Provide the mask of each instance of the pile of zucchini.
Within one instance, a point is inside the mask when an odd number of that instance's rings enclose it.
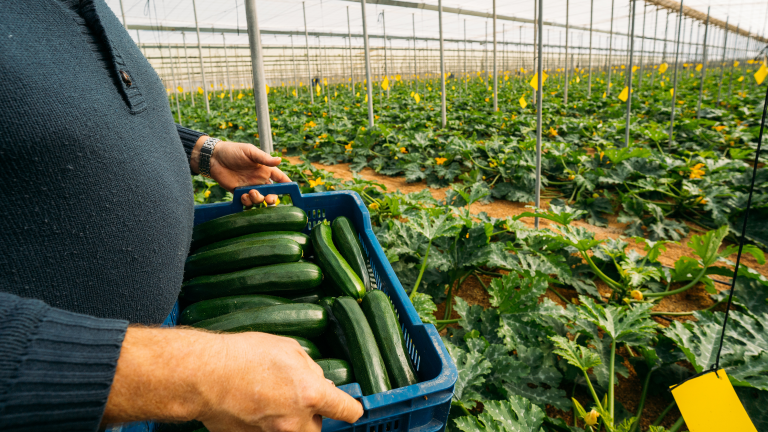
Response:
[[[308,236],[302,233],[307,224],[307,215],[302,209],[292,206],[279,206],[248,210],[222,217],[197,225],[193,231],[192,252],[187,259],[180,299],[183,310],[179,318],[179,324],[215,331],[230,332],[258,331],[294,338],[322,368],[326,377],[337,385],[358,382],[365,396],[417,383],[418,379],[407,353],[404,340],[390,300],[384,292],[375,288],[354,227],[347,217],[337,217],[330,226],[327,221],[316,225]]]

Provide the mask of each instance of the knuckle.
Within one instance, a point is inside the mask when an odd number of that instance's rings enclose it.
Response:
[[[322,392],[318,390],[318,386],[315,385],[307,388],[302,396],[304,405],[311,410],[315,410],[321,406],[323,402],[323,396]]]
[[[292,417],[290,418],[284,418],[277,420],[274,424],[274,432],[298,432],[300,429],[298,420]]]

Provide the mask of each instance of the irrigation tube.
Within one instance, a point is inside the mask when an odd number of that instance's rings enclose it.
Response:
[[[373,97],[372,92],[371,70],[370,59],[369,44],[366,17],[366,0],[361,0],[361,5],[363,25],[364,50],[365,56],[365,65],[367,89],[367,98],[369,127],[374,127]]]
[[[630,147],[630,125],[631,109],[632,97],[633,77],[634,45],[634,36],[636,16],[636,4],[637,0],[632,0],[632,5],[630,27],[630,54],[629,59],[628,82],[627,86],[628,90],[626,115],[625,130],[625,147]]]
[[[200,38],[200,32],[196,10],[196,1],[192,0],[193,8],[197,38],[198,45],[200,66],[201,70],[202,86],[204,94],[204,100],[206,108],[207,114],[210,115],[210,108],[208,98],[208,94],[206,81],[204,67],[202,46]]]
[[[537,96],[537,122],[536,145],[536,176],[535,205],[538,210],[540,207],[541,167],[542,141],[542,106],[543,84],[543,64],[542,60],[543,44],[542,29],[543,31],[543,22],[542,18],[543,12],[543,0],[538,0],[539,11],[538,15],[538,54],[537,77],[537,85],[538,91],[535,92]],[[535,217],[535,228],[539,229],[539,218]]]
[[[442,0],[438,0],[439,18],[440,58],[441,88],[441,120],[442,128],[445,128],[447,123],[446,91],[446,79],[445,72],[444,51],[443,28]]]
[[[708,6],[707,18],[705,26],[705,31],[703,44],[702,63],[702,68],[700,80],[700,85],[698,101],[697,106],[697,119],[701,118],[700,117],[701,111],[701,106],[703,91],[704,81],[706,76],[707,60],[707,45],[708,29],[710,12],[710,8]]]
[[[260,33],[258,23],[256,5],[256,0],[245,0],[246,12],[246,18],[248,29],[248,35],[251,55],[253,79],[254,85],[253,87],[255,100],[260,147],[262,151],[271,154],[273,150],[272,136],[268,103],[268,98],[266,88],[266,80],[263,63],[263,50],[261,44]]]
[[[682,35],[683,0],[681,0],[678,25],[677,30],[677,39],[675,55],[672,98],[669,132],[669,144],[671,149],[673,137],[673,131],[675,114],[677,90],[678,62],[680,47],[680,39]]]

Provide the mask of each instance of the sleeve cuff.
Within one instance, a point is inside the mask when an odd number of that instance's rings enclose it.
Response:
[[[128,325],[127,321],[94,318],[49,307],[42,302],[17,298],[16,306],[4,318],[3,325],[10,325],[0,333],[1,342],[11,342],[12,346],[6,345],[0,361],[0,408],[0,430],[7,431],[27,430],[44,431],[79,430],[97,432],[105,409],[125,333]]]
[[[182,126],[176,123],[177,130],[189,162],[192,151],[195,146],[198,139],[202,136],[207,136],[208,134],[196,131]]]

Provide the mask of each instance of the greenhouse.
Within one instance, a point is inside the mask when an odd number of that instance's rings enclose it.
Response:
[[[142,283],[170,285],[161,303],[119,287],[119,301],[135,302],[155,314],[146,319],[105,312],[95,317],[126,320],[127,333],[115,344],[127,353],[149,340],[144,358],[176,368],[187,381],[138,380],[147,371],[139,360],[115,359],[97,425],[113,432],[213,432],[231,430],[358,432],[589,432],[768,431],[768,151],[768,3],[764,0],[538,0],[501,2],[496,0],[82,0],[58,0],[72,10],[99,62],[114,59],[115,98],[127,105],[116,110],[87,95],[77,105],[125,115],[132,129],[145,122],[181,140],[187,160],[137,130],[138,141],[158,152],[132,161],[133,146],[112,153],[130,181],[145,169],[158,174],[144,188],[125,186],[127,199],[142,199],[142,212],[123,223],[116,215],[127,211],[108,189],[95,187],[81,211],[107,220],[88,234],[70,228],[72,237],[119,238],[127,273],[111,268],[109,254],[97,247],[98,272],[116,278],[135,273]],[[330,389],[315,399],[295,397],[282,422],[242,412],[274,402],[258,391],[290,391],[315,385],[305,374],[310,367]],[[89,158],[126,131],[83,116],[80,134],[97,136],[97,146],[81,151]],[[171,338],[136,339],[128,323],[150,325],[143,331],[190,332],[199,352]],[[161,181],[180,174],[195,192],[188,204]],[[176,236],[126,234],[160,217]],[[9,105],[26,119],[27,89],[35,87],[24,80]],[[44,156],[6,153],[6,170],[25,160],[47,167]],[[42,45],[65,56],[76,42],[51,37]],[[87,254],[55,244],[50,250],[77,263]],[[206,388],[206,407],[192,413],[183,406]],[[75,180],[77,163],[68,161],[49,170]],[[3,130],[37,136],[4,115]],[[176,278],[156,278],[151,271],[176,263]],[[53,131],[75,128],[42,110]],[[35,227],[33,219],[17,222],[8,239]],[[91,192],[62,182],[64,198]],[[251,365],[273,379],[251,383]],[[57,225],[39,237],[46,242],[68,228]],[[9,30],[4,46],[14,49],[21,32]],[[232,352],[250,353],[249,361],[226,363]],[[44,227],[56,216],[33,206]],[[31,298],[0,279],[0,291]],[[270,355],[296,351],[278,368]],[[23,63],[33,76],[45,59]],[[299,426],[284,419],[305,414],[308,423]],[[259,389],[245,402],[236,398],[249,387]],[[140,410],[116,398],[141,400],[147,397]],[[130,237],[139,237],[147,252],[138,253]],[[85,283],[88,294],[98,297],[98,284]],[[0,390],[6,362],[0,347]],[[0,391],[0,426],[4,420],[5,398]],[[6,315],[0,306],[0,346]],[[103,352],[80,356],[97,363]],[[347,407],[331,410],[326,399]],[[113,39],[98,49],[102,34]],[[61,103],[53,91],[45,101]],[[169,381],[175,391],[159,391]]]
[[[519,2],[401,1],[209,1],[138,2],[109,2],[166,86],[171,110],[180,124],[226,140],[251,143],[284,158],[280,168],[307,193],[354,190],[362,198],[370,215],[373,232],[422,322],[435,324],[459,372],[444,427],[450,430],[635,431],[691,430],[693,420],[667,389],[715,367],[724,368],[756,430],[768,430],[766,374],[768,271],[764,256],[768,235],[761,221],[768,216],[763,153],[758,149],[768,72],[766,65],[768,6],[762,2],[564,0]],[[233,196],[210,179],[197,176],[194,181],[197,203],[229,201]],[[726,305],[730,311],[721,353],[717,349]]]

